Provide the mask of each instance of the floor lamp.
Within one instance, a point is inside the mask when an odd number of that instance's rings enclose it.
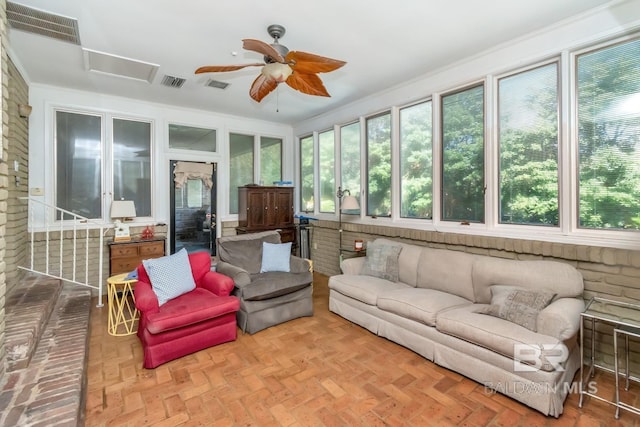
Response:
[[[343,190],[339,187],[336,195],[338,199],[339,205],[339,240],[340,262],[342,261],[342,232],[343,234],[342,225],[342,213],[343,209],[348,210],[356,210],[360,208],[357,199],[351,195],[348,189]]]

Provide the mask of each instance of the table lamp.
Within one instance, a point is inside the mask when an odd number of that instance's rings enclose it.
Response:
[[[134,201],[120,200],[113,201],[111,206],[110,217],[115,220],[114,225],[115,232],[114,241],[131,241],[129,225],[123,222],[129,219],[129,220],[136,217]]]

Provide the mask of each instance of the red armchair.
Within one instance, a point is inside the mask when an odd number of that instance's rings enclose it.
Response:
[[[136,307],[141,312],[137,334],[142,344],[144,355],[143,367],[154,368],[164,363],[218,344],[235,340],[237,336],[236,321],[236,313],[239,308],[239,300],[230,294],[235,284],[231,278],[210,270],[211,262],[208,252],[197,252],[189,255],[189,260],[196,288],[159,306],[157,297],[152,288],[147,272],[142,264],[137,268],[138,280],[134,290]]]

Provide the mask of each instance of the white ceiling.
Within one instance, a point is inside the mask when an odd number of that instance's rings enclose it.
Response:
[[[28,82],[109,94],[153,102],[293,124],[418,77],[452,63],[610,2],[606,0],[377,0],[324,0],[320,1],[250,0],[63,0],[14,0],[15,3],[78,19],[81,46],[13,29],[9,31],[10,54],[25,73]],[[280,43],[292,50],[299,50],[346,61],[347,65],[336,71],[320,75],[332,98],[303,95],[283,84],[258,104],[249,97],[249,88],[261,68],[253,67],[233,72],[198,75],[193,74],[198,66],[253,63],[262,61],[261,55],[242,49],[242,38],[253,38],[272,43],[266,29],[269,24],[281,24],[287,29]],[[85,71],[82,48],[160,65],[151,83]],[[159,85],[165,74],[184,78],[188,81],[179,89]],[[228,89],[220,90],[203,86],[210,77],[230,83]]]

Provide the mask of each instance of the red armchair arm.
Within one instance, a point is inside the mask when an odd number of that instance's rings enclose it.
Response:
[[[157,297],[151,286],[148,282],[139,280],[136,284],[134,289],[135,301],[135,305],[138,310],[142,313],[149,314],[154,313],[159,311],[159,306]]]
[[[234,281],[229,277],[219,273],[210,271],[205,274],[201,280],[197,285],[198,286],[208,290],[218,296],[229,296],[234,287]]]

